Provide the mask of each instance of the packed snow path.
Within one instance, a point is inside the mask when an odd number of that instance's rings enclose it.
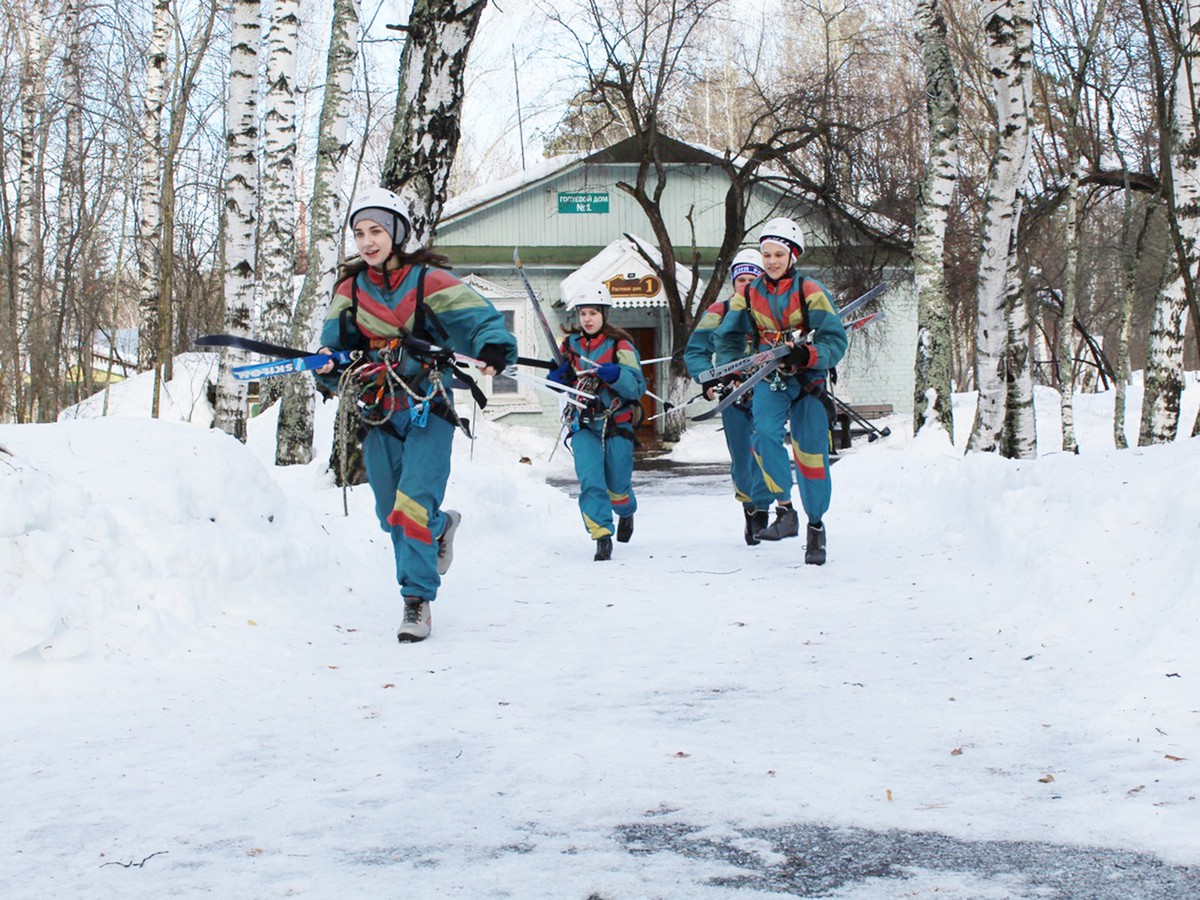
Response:
[[[1200,895],[1197,813],[1200,703],[1195,687],[1200,501],[1191,485],[1200,451],[1195,438],[1160,448],[1015,462],[902,441],[857,450],[836,465],[828,566],[804,567],[800,539],[750,548],[742,543],[740,511],[723,478],[643,479],[634,541],[596,564],[572,499],[542,480],[570,459],[517,463],[527,436],[499,434],[458,450],[448,503],[465,514],[427,643],[401,646],[393,638],[400,613],[387,540],[373,523],[366,487],[350,492],[350,517],[319,467],[276,471],[257,449],[188,425],[114,420],[0,428],[2,673],[0,892],[7,897],[212,895],[581,898],[821,896],[850,897],[1180,897]]]

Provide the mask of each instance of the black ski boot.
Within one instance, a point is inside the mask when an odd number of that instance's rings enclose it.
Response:
[[[809,523],[807,527],[805,559],[806,564],[817,565],[823,565],[826,561],[826,534],[822,523]]]
[[[618,517],[618,525],[616,533],[616,538],[617,542],[625,543],[629,542],[634,530],[634,518],[632,514],[626,517]]]
[[[769,522],[769,513],[765,510],[756,510],[751,507],[744,507],[745,528],[744,535],[746,544],[752,546],[756,545],[760,542],[757,536],[757,532],[767,527]]]
[[[799,532],[799,523],[798,514],[792,506],[776,505],[776,519],[772,524],[758,531],[756,535],[760,541],[774,541],[797,536]]]
[[[609,536],[605,536],[596,540],[596,549],[594,557],[594,561],[606,561],[611,559],[612,555],[612,538]]]

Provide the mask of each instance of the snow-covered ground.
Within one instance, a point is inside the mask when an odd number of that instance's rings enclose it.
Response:
[[[465,515],[427,643],[400,646],[393,638],[400,612],[389,542],[374,522],[366,486],[342,494],[323,471],[327,446],[310,467],[274,468],[272,414],[253,420],[247,446],[211,430],[196,379],[211,357],[184,356],[159,421],[146,418],[148,388],[139,378],[115,388],[105,418],[96,398],[55,425],[0,426],[0,896],[25,898],[118,896],[646,898],[785,896],[803,892],[788,874],[819,848],[786,851],[765,836],[811,826],[864,848],[870,835],[936,834],[959,849],[997,841],[1152,853],[1200,887],[1200,672],[1195,668],[1200,630],[1200,440],[1116,452],[1111,445],[1112,394],[1077,397],[1078,457],[1058,452],[1056,394],[1038,391],[1041,459],[1022,462],[956,452],[943,434],[912,439],[901,416],[886,441],[859,444],[835,466],[827,566],[804,567],[800,540],[745,547],[739,509],[724,480],[635,476],[641,501],[634,540],[597,565],[573,500],[545,479],[570,473],[570,457],[536,432],[483,422],[475,445],[458,440],[447,503]],[[826,893],[837,897],[1133,896],[1125,889],[1054,893],[1028,872],[984,880],[968,863],[938,869],[909,861],[900,877],[859,880]],[[673,453],[677,461],[720,461],[725,449],[716,430],[693,428]],[[1196,417],[1200,387],[1190,382],[1182,411],[1186,431]],[[959,432],[969,428],[972,398],[958,397]],[[1131,390],[1129,423],[1136,430],[1139,392]]]

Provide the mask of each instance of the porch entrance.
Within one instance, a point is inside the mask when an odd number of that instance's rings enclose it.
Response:
[[[662,445],[658,420],[650,421],[651,417],[662,411],[659,402],[646,394],[640,399],[644,414],[643,421],[637,430],[637,437],[643,451],[662,450]],[[633,340],[640,358],[645,359],[657,356],[657,328],[625,328]],[[642,370],[649,391],[665,398],[665,394],[658,382],[659,365],[645,366]]]

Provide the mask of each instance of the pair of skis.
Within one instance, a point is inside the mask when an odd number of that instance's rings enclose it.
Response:
[[[347,365],[362,359],[361,352],[346,351],[312,354],[305,351],[237,335],[218,334],[199,337],[193,342],[200,347],[224,347],[240,349],[278,358],[269,362],[249,364],[233,367],[230,371],[237,380],[252,381],[319,369],[332,361],[339,365]],[[594,395],[532,375],[517,371],[515,367],[510,367],[501,374],[565,396],[567,402],[580,408],[586,405],[585,400],[594,399]],[[481,368],[485,365],[482,361],[410,336],[404,339],[405,346],[419,353],[452,361],[456,366]],[[542,360],[519,358],[517,363],[546,368]],[[468,388],[474,387],[473,383],[467,383]]]
[[[307,351],[275,344],[237,335],[225,334],[217,334],[198,337],[194,342],[197,347],[232,348],[278,358],[270,362],[235,366],[230,370],[236,380],[250,381],[319,369],[331,361],[340,365],[347,365],[357,360],[360,356],[348,351],[338,351],[327,354],[312,354]]]
[[[700,374],[697,380],[704,382],[721,378],[734,373],[754,369],[752,374],[726,393],[714,407],[692,418],[696,421],[703,421],[715,417],[744,396],[760,382],[774,372],[792,350],[790,346],[782,345],[713,368]],[[859,309],[883,292],[887,287],[886,282],[882,282],[838,310],[839,320]],[[856,319],[846,327],[851,331],[861,328],[883,315],[882,311]]]
[[[547,342],[556,366],[561,366],[563,359],[559,346],[554,337],[553,332],[534,290],[525,273],[519,255],[519,248],[514,248],[513,258],[514,264],[522,280],[534,312]],[[675,408],[675,404],[647,390],[646,394],[658,402],[663,408],[663,414]],[[594,366],[598,365],[593,361],[581,356],[584,362]],[[662,359],[642,361],[643,366]]]

